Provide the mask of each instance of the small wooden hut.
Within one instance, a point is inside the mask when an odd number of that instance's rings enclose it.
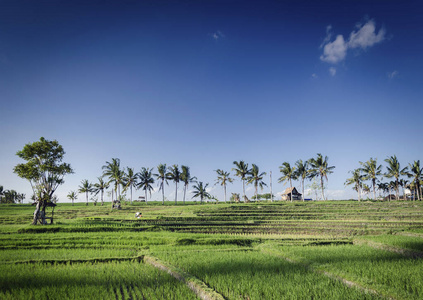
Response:
[[[295,187],[291,188],[287,188],[283,193],[282,196],[282,200],[291,200],[291,196],[292,198],[292,200],[301,200],[302,198],[302,194],[297,191]]]

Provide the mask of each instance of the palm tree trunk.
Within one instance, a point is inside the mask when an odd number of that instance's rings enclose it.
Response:
[[[396,199],[398,202],[399,198],[399,183],[397,178],[396,180]]]
[[[375,179],[372,179],[373,187],[374,200],[376,201],[375,185]]]
[[[132,204],[132,184],[130,187],[130,196],[131,194],[130,198],[131,196],[130,200],[131,206]]]
[[[146,204],[148,204],[147,197],[147,189],[145,189],[145,200]]]
[[[223,185],[224,189],[224,200],[226,204],[226,184]]]
[[[103,197],[104,192],[102,188],[101,193],[101,206],[105,205],[104,204]]]
[[[270,192],[271,196],[270,194],[271,198],[271,202],[273,202],[273,198],[272,185],[272,171],[270,171]]]
[[[183,203],[185,206],[185,199],[187,186],[185,183],[184,188]]]
[[[321,182],[322,196],[322,200],[325,200],[324,193],[324,187],[323,180],[323,176],[321,176]]]
[[[360,203],[361,199],[361,190],[359,184],[357,188],[358,194],[358,200]]]
[[[86,204],[88,207],[88,192],[86,192]]]
[[[177,182],[175,182],[176,189],[175,190],[175,205],[177,205]]]
[[[162,182],[162,203],[164,206],[164,179]]]
[[[257,185],[255,185],[255,199],[257,203],[257,197],[258,193],[257,189]]]
[[[245,181],[243,178],[242,182],[243,180],[243,198],[245,202]]]
[[[293,200],[293,195],[292,186],[292,182],[290,178],[290,182],[291,194],[290,199],[292,203]]]

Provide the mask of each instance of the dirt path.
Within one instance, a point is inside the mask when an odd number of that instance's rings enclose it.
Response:
[[[260,248],[260,251],[264,253],[282,258],[291,263],[300,265],[311,271],[325,276],[334,280],[336,280],[351,288],[356,288],[366,293],[370,293],[393,300],[395,300],[395,298],[381,294],[375,290],[363,286],[353,281],[348,280],[344,278],[323,270],[317,269],[313,267],[309,264],[295,260],[289,257],[287,257],[269,249]]]
[[[383,250],[396,253],[407,257],[416,259],[423,258],[423,252],[416,250],[407,249],[381,243],[365,240],[358,240],[358,239],[353,241],[354,245],[366,245],[373,248],[380,250]]]
[[[144,256],[144,262],[167,272],[174,277],[180,281],[185,283],[198,297],[204,300],[224,300],[225,298],[220,294],[215,291],[209,287],[203,282],[189,274],[180,270],[176,270],[176,268],[166,265],[157,259],[149,256]]]

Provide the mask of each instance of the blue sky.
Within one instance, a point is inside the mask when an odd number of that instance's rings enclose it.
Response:
[[[14,154],[26,144],[41,138],[56,139],[66,148],[65,160],[76,170],[57,191],[60,201],[66,201],[66,193],[76,189],[83,178],[95,182],[105,162],[117,156],[124,167],[156,167],[159,163],[187,165],[199,180],[213,185],[218,168],[230,171],[235,159],[257,164],[263,172],[273,171],[273,192],[279,192],[288,187],[277,182],[280,164],[286,161],[292,164],[299,159],[307,160],[319,153],[329,156],[329,164],[336,167],[327,184],[329,200],[357,197],[350,187],[343,187],[349,172],[359,166],[359,162],[375,157],[381,162],[395,153],[403,166],[423,157],[422,125],[423,5],[420,1],[96,1],[21,1],[0,1],[0,90],[1,112],[0,185],[31,195],[29,184],[12,173],[13,166],[22,161]],[[243,191],[239,180],[228,187],[228,193]],[[173,199],[174,184],[166,188],[167,198]],[[210,192],[223,199],[221,189],[217,185]],[[160,194],[154,194],[152,199],[159,199]]]

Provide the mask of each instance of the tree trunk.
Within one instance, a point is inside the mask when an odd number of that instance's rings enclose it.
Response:
[[[132,184],[130,187],[130,196],[131,194],[130,198],[131,196],[130,200],[131,206],[132,204]]]
[[[88,192],[86,192],[86,204],[88,207]]]
[[[395,189],[396,187],[396,199],[398,202],[399,198],[399,183],[397,178],[395,183],[396,183]]]
[[[105,205],[104,204],[103,197],[104,192],[102,188],[101,193],[101,206]]]
[[[357,187],[358,195],[358,200],[360,203],[361,199],[361,191],[360,186]]]
[[[145,189],[145,200],[146,204],[148,204],[147,199],[147,189]]]
[[[164,206],[164,181],[162,181],[162,203]]]
[[[272,185],[272,171],[270,171],[270,190],[271,198],[271,202],[273,202],[273,198]]]
[[[175,190],[175,205],[177,205],[177,182],[175,182],[176,189]]]
[[[374,201],[376,201],[376,197],[375,186],[375,179],[372,180],[373,186],[373,191],[374,197]]]
[[[323,197],[322,200],[325,200],[324,193],[324,187],[323,180],[323,176],[321,176],[321,182],[322,196]]]
[[[255,199],[257,203],[258,188],[256,184],[255,189]]]
[[[36,207],[36,208],[33,215],[33,220],[32,225],[37,225],[40,209],[40,205],[41,205],[39,201],[38,200]]]
[[[185,199],[187,186],[185,183],[184,188],[183,203],[185,206]]]
[[[290,185],[291,191],[290,200],[292,203],[293,199],[293,195],[292,186],[292,182],[290,178]]]
[[[224,189],[224,200],[226,204],[226,198],[227,200],[226,195],[226,184],[223,185]]]
[[[243,198],[245,202],[245,181],[243,178],[242,182],[243,180]]]

